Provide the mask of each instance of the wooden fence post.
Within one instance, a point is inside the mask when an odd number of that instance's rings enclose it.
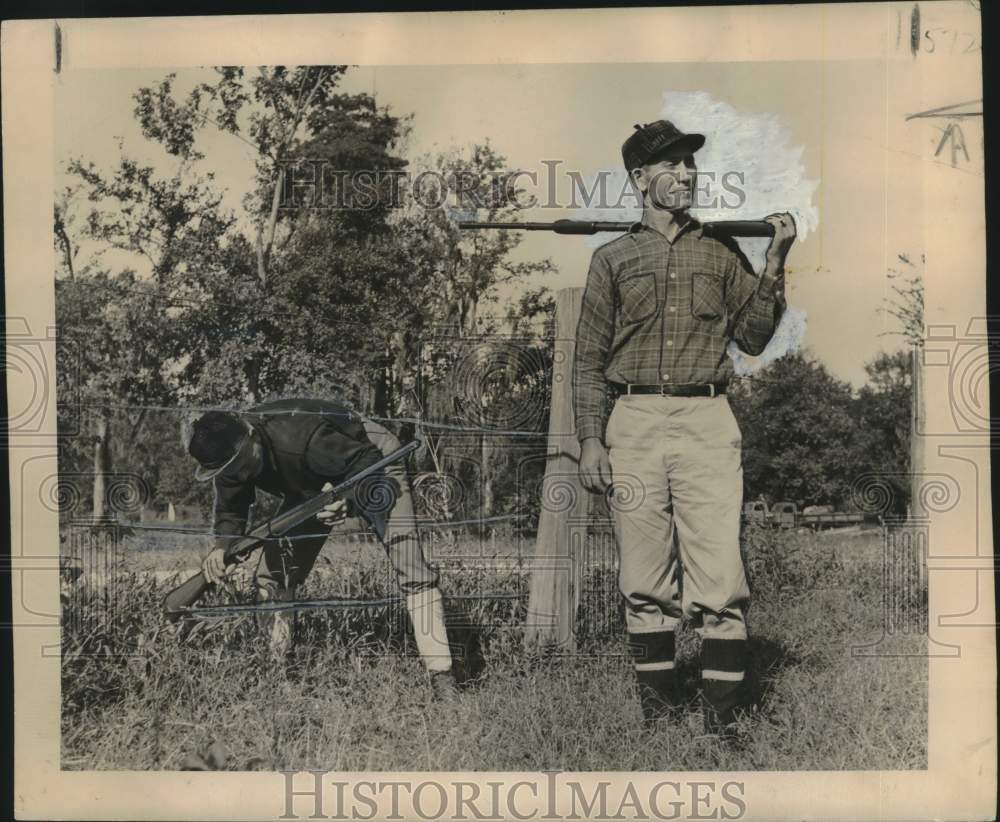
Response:
[[[586,537],[586,526],[591,497],[579,481],[578,468],[580,449],[575,434],[572,391],[572,380],[576,329],[582,302],[583,288],[566,288],[556,293],[556,319],[547,461],[542,486],[542,498],[530,587],[526,632],[527,641],[569,652],[575,648],[575,623],[579,589],[577,575]]]

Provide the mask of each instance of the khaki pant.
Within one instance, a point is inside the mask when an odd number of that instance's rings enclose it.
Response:
[[[685,615],[705,639],[743,640],[747,637],[744,613],[750,596],[739,545],[742,492],[741,434],[725,396],[688,398],[639,395],[619,397],[608,422],[606,436],[616,491],[611,502],[620,554],[620,589],[626,601],[628,630],[631,636],[673,631]]]

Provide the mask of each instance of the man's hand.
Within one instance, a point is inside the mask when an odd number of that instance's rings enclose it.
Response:
[[[580,479],[585,488],[592,493],[605,493],[612,480],[612,472],[606,448],[600,439],[596,437],[589,437],[582,442],[579,469]]]
[[[785,259],[796,238],[796,228],[794,220],[791,214],[787,212],[769,215],[764,221],[774,227],[774,235],[766,253],[766,271],[775,276],[779,275],[784,267]]]
[[[206,581],[210,584],[214,584],[222,580],[228,572],[224,562],[225,556],[225,551],[221,548],[216,548],[203,560],[202,567],[202,571]]]
[[[346,500],[342,499],[337,499],[322,509],[316,516],[319,521],[325,525],[332,527],[343,522],[347,517],[347,507]],[[333,485],[327,482],[321,490],[327,492],[333,489]]]

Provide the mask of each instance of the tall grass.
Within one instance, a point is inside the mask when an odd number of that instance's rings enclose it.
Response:
[[[684,720],[652,731],[643,728],[624,641],[613,567],[584,568],[577,655],[544,657],[523,646],[524,601],[449,602],[449,622],[465,685],[454,703],[434,703],[404,615],[398,606],[301,614],[295,658],[280,666],[271,660],[264,635],[252,616],[199,623],[195,630],[176,631],[162,624],[159,601],[169,584],[144,576],[150,557],[129,558],[115,582],[114,617],[95,619],[86,595],[68,596],[63,609],[63,767],[75,769],[176,769],[190,766],[191,755],[217,742],[230,769],[473,770],[909,769],[926,767],[927,716],[925,638],[919,632],[883,639],[882,553],[879,532],[839,537],[748,529],[742,541],[755,595],[750,616],[753,679],[761,697],[760,710],[745,722],[745,746],[731,750],[701,736],[697,703],[697,636],[687,628],[680,634],[678,666],[691,709]],[[330,562],[306,584],[302,597],[393,595],[394,587],[384,557],[365,545],[324,548]],[[527,575],[513,562],[479,562],[488,568],[470,572],[470,549],[438,554],[445,590],[452,595],[486,590],[526,592]],[[217,602],[246,596],[246,581],[239,580]],[[925,610],[925,591],[906,590],[907,602]]]

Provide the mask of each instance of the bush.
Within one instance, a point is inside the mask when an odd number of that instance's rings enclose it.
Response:
[[[818,588],[840,587],[848,584],[835,544],[831,540],[818,538],[812,533],[771,529],[760,525],[747,523],[744,527],[741,542],[741,548],[754,599],[775,600],[782,596],[808,594]]]

